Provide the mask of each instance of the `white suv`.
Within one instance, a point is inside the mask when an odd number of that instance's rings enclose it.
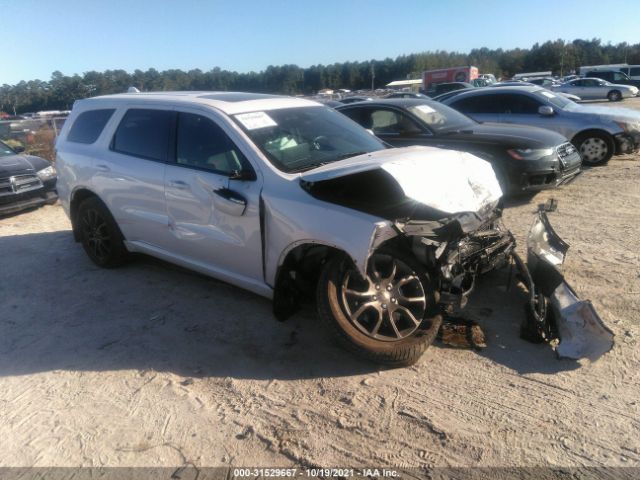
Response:
[[[507,262],[515,245],[512,235],[501,224],[499,202],[501,192],[490,164],[467,153],[423,147],[392,149],[345,116],[325,106],[303,99],[244,93],[184,92],[180,93],[132,93],[77,101],[57,143],[58,193],[71,220],[75,237],[98,266],[113,267],[123,262],[128,252],[146,253],[220,279],[273,299],[275,316],[286,319],[306,296],[316,297],[319,316],[327,322],[342,344],[369,359],[395,365],[413,363],[433,340],[441,323],[441,307],[463,305],[477,275]]]

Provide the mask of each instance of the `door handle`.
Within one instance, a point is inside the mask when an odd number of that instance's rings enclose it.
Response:
[[[183,181],[179,180],[171,180],[170,182],[169,180],[169,185],[174,188],[181,190],[183,190],[187,188],[187,183]]]
[[[213,191],[214,195],[214,203],[219,210],[234,216],[240,216],[244,214],[247,203],[246,199],[238,193],[228,188],[220,188]]]
[[[95,167],[97,171],[104,172],[110,172],[111,170],[107,165],[101,164],[99,164]]]

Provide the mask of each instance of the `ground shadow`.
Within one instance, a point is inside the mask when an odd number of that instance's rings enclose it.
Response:
[[[0,375],[21,375],[54,370],[98,371],[128,369],[167,371],[189,377],[225,377],[263,379],[295,379],[355,375],[380,370],[378,366],[358,359],[338,347],[317,319],[313,308],[307,307],[283,324],[275,320],[268,300],[240,289],[145,256],[139,256],[123,268],[108,270],[97,268],[88,260],[80,245],[74,242],[70,231],[0,237],[0,250],[4,259],[0,287]],[[519,324],[523,316],[524,293],[520,292],[505,293],[505,271],[489,276],[482,282],[465,314],[480,323],[487,336],[489,346],[479,354],[519,372],[554,372],[576,367],[557,360],[548,345],[531,345],[518,338]]]

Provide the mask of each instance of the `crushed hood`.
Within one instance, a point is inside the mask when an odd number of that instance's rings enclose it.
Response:
[[[465,212],[479,212],[498,201],[502,193],[491,164],[469,153],[418,146],[377,151],[336,162],[323,166],[301,175],[301,180],[312,183],[324,181],[377,169],[382,169],[393,177],[406,196],[428,207],[450,214]]]

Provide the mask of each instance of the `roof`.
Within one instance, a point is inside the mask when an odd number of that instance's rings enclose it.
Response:
[[[176,92],[154,92],[128,93],[100,96],[78,101],[85,106],[97,102],[101,104],[109,103],[113,105],[133,103],[139,104],[150,103],[180,104],[191,105],[201,105],[215,108],[227,114],[233,114],[245,112],[262,111],[283,108],[309,106],[318,106],[319,104],[310,100],[285,96],[238,92],[190,91],[180,91]]]
[[[420,79],[415,79],[413,80],[401,80],[393,81],[389,83],[386,85],[387,87],[402,86],[415,85],[422,84],[422,80]]]

